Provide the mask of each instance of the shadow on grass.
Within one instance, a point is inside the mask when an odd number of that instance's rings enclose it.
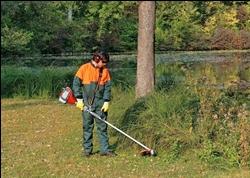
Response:
[[[146,100],[145,98],[141,98],[137,100],[136,101],[132,106],[127,109],[122,118],[118,128],[129,135],[131,135],[126,131],[134,129],[135,128],[139,121],[139,117],[140,113],[146,110]],[[118,137],[116,141],[112,146],[111,144],[111,148],[115,150],[117,147],[123,143],[125,139],[129,139],[126,136],[120,133],[117,133]]]
[[[146,99],[144,98],[139,98],[132,106],[127,109],[122,119],[120,124],[120,128],[124,131],[126,131],[135,125],[138,121],[140,113],[146,110]]]

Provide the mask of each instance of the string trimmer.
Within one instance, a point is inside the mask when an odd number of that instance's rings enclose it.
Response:
[[[125,136],[139,145],[145,149],[140,152],[140,155],[145,156],[156,156],[156,151],[152,149],[149,148],[143,144],[127,134],[121,130],[105,120],[105,118],[101,118],[99,115],[92,111],[91,112],[91,107],[85,106],[84,107],[84,111],[87,112],[96,118],[102,121],[111,127]],[[59,97],[59,101],[65,104],[67,103],[70,104],[76,104],[73,102],[76,102],[76,99],[73,94],[72,90],[68,87],[64,88]]]

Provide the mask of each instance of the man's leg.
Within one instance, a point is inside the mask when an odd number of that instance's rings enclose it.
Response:
[[[100,151],[101,155],[103,153],[109,152],[109,142],[107,128],[107,124],[100,120],[96,118],[95,120],[96,120],[98,134],[99,138],[100,146]],[[100,111],[99,112],[95,112],[100,116],[102,117],[100,118],[103,118],[107,116],[107,115]]]
[[[83,118],[83,145],[84,151],[86,154],[91,153],[92,153],[93,149],[93,142],[92,144],[93,137],[94,121],[93,117],[88,113],[86,112],[82,112]]]

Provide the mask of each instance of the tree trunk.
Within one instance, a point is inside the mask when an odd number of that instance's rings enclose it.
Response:
[[[69,7],[68,10],[68,21],[71,22],[72,22],[72,7]]]
[[[153,91],[155,82],[155,73],[154,68],[155,64],[154,53],[154,38],[155,16],[155,2],[153,1],[143,1],[139,2],[139,22],[138,41],[138,45],[137,66],[137,71],[136,92],[136,98],[142,97],[145,96],[152,91]]]

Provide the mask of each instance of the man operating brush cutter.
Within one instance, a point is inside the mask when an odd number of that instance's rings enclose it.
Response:
[[[109,56],[106,52],[98,51],[93,54],[93,57],[91,61],[87,63],[82,65],[76,73],[73,82],[73,93],[77,100],[76,107],[82,110],[83,124],[83,141],[84,155],[89,157],[92,153],[93,149],[93,141],[92,143],[93,136],[94,120],[96,122],[99,139],[100,145],[100,156],[115,156],[116,154],[109,149],[109,140],[107,130],[107,124],[97,119],[87,111],[82,108],[87,105],[91,111],[95,112],[103,118],[107,119],[109,104],[111,97],[111,78],[110,73],[106,65],[109,61]]]
[[[101,155],[110,156],[117,155],[110,150],[109,149],[108,137],[107,132],[107,124],[122,134],[138,144],[145,149],[139,153],[143,156],[149,155],[150,156],[156,156],[156,152],[153,150],[147,147],[118,128],[107,122],[107,113],[110,99],[111,91],[111,84],[110,75],[108,70],[105,65],[109,60],[109,55],[103,52],[93,54],[93,59],[89,63],[82,65],[76,74],[73,82],[73,86],[74,94],[68,86],[60,93],[59,101],[63,103],[74,104],[80,109],[82,110],[83,120],[83,141],[84,155],[89,157],[92,153],[93,147],[92,140],[93,136],[94,118],[96,122],[100,141],[101,151]],[[83,90],[80,90],[82,86]]]

